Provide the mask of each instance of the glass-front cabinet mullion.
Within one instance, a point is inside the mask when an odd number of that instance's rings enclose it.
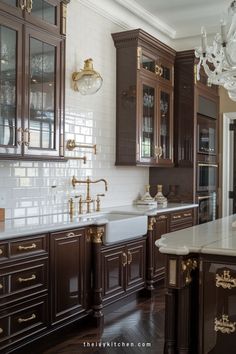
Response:
[[[25,104],[27,114],[27,118],[25,122],[24,137],[25,135],[24,152],[27,155],[42,156],[53,156],[55,157],[60,155],[59,147],[60,119],[59,95],[60,91],[60,39],[52,39],[49,44],[48,37],[45,38],[43,34],[39,35],[37,32],[30,30],[27,34],[27,56],[28,60],[25,80],[27,84],[27,92]]]
[[[22,26],[8,20],[0,16],[0,154],[13,154],[18,155],[22,153],[22,144],[21,109],[22,106],[21,101],[21,93],[22,89],[21,85],[22,81],[22,73],[21,69],[22,65],[22,54],[21,50],[22,46]]]
[[[166,165],[173,164],[173,105],[173,91],[171,88],[160,86],[158,96],[158,123],[159,121],[158,128],[158,135],[159,135],[157,152],[158,156],[158,163]]]
[[[140,124],[139,122],[140,128],[140,161],[145,163],[152,163],[154,159],[155,155],[155,149],[156,133],[155,135],[156,127],[156,82],[148,79],[143,79],[141,82],[141,93],[142,91],[140,106],[141,107],[140,112]]]

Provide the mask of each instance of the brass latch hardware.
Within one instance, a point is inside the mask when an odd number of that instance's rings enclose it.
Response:
[[[128,251],[128,264],[131,264],[132,260],[132,255],[130,251]]]
[[[33,0],[26,0],[26,5],[27,3],[26,7],[26,11],[30,14],[32,10],[33,6]]]
[[[122,255],[122,264],[124,268],[127,264],[127,256],[125,252],[123,252]]]
[[[20,0],[18,3],[21,10],[27,9],[26,8],[26,4],[27,0]]]
[[[231,289],[236,287],[236,279],[230,276],[230,270],[224,270],[223,273],[223,275],[216,274],[216,287],[222,287],[224,289]]]
[[[89,231],[88,232],[90,233],[91,237],[93,243],[102,243],[102,236],[103,236],[105,232],[105,228],[103,226],[101,227],[93,227],[89,228]]]
[[[18,280],[19,283],[21,283],[35,280],[36,279],[36,275],[34,274],[32,274],[32,276],[28,278],[23,278],[19,277]]]
[[[192,280],[191,273],[191,271],[196,269],[197,267],[197,260],[188,258],[190,259],[188,259],[184,261],[182,261],[182,270],[185,274],[185,281],[186,285],[190,284]]]
[[[155,67],[155,74],[158,76],[162,76],[163,74],[163,68],[160,66],[156,64]]]
[[[236,328],[236,322],[230,322],[229,320],[229,316],[223,314],[221,319],[217,320],[219,319],[215,318],[215,324],[214,329],[217,333],[219,331],[224,334],[230,334],[234,332],[235,332]]]

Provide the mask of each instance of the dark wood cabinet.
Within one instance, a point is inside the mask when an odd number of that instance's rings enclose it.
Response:
[[[74,315],[77,315],[81,312],[85,311],[85,300],[86,296],[85,277],[86,253],[85,240],[85,229],[79,229],[61,232],[51,234],[51,245],[50,270],[53,275],[51,282],[51,293],[52,324],[70,318]]]
[[[62,29],[63,9],[67,1],[45,0],[35,1],[0,1],[0,36],[1,52],[0,75],[1,79],[0,110],[0,158],[4,159],[19,158],[27,158],[40,159],[44,158],[57,159],[63,158],[64,150],[64,68],[65,45],[64,24]]]
[[[49,325],[49,264],[48,260],[49,256],[48,237],[47,233],[42,235],[31,236],[3,241],[0,245],[0,349],[3,354],[9,352],[9,348],[16,349],[31,335],[33,339],[43,333]]]
[[[115,301],[128,293],[139,290],[144,287],[145,281],[145,264],[146,258],[145,254],[146,250],[146,238],[130,242],[125,242],[121,244],[110,246],[103,246],[101,251],[102,279],[102,289],[103,293],[102,295],[104,304],[106,304]]]
[[[149,217],[149,221],[147,243],[147,276],[146,274],[147,282],[147,290],[154,290],[154,283],[164,279],[166,271],[165,269],[166,259],[165,255],[161,253],[155,243],[164,234],[190,227],[194,225],[195,221],[194,208],[187,209],[171,212],[160,214],[156,216]]]
[[[117,50],[117,114],[116,165],[122,165],[173,166],[173,79],[175,51],[162,43],[142,30],[138,29],[119,33],[112,34],[113,39]]]

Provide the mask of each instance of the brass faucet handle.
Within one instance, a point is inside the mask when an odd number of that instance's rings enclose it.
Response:
[[[96,197],[97,197],[96,200],[96,211],[99,212],[100,210],[100,203],[101,205],[100,197],[102,197],[106,195],[104,194],[97,194]]]
[[[71,217],[73,217],[74,213],[74,202],[73,198],[70,198],[68,202],[69,204],[69,212]]]

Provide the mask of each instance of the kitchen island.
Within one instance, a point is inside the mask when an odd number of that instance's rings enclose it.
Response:
[[[179,353],[184,354],[234,354],[236,341],[236,228],[233,224],[236,220],[236,215],[228,217],[204,224],[195,226],[179,231],[164,235],[156,243],[160,252],[166,254],[166,285],[167,289],[166,296],[165,337],[165,354]]]

